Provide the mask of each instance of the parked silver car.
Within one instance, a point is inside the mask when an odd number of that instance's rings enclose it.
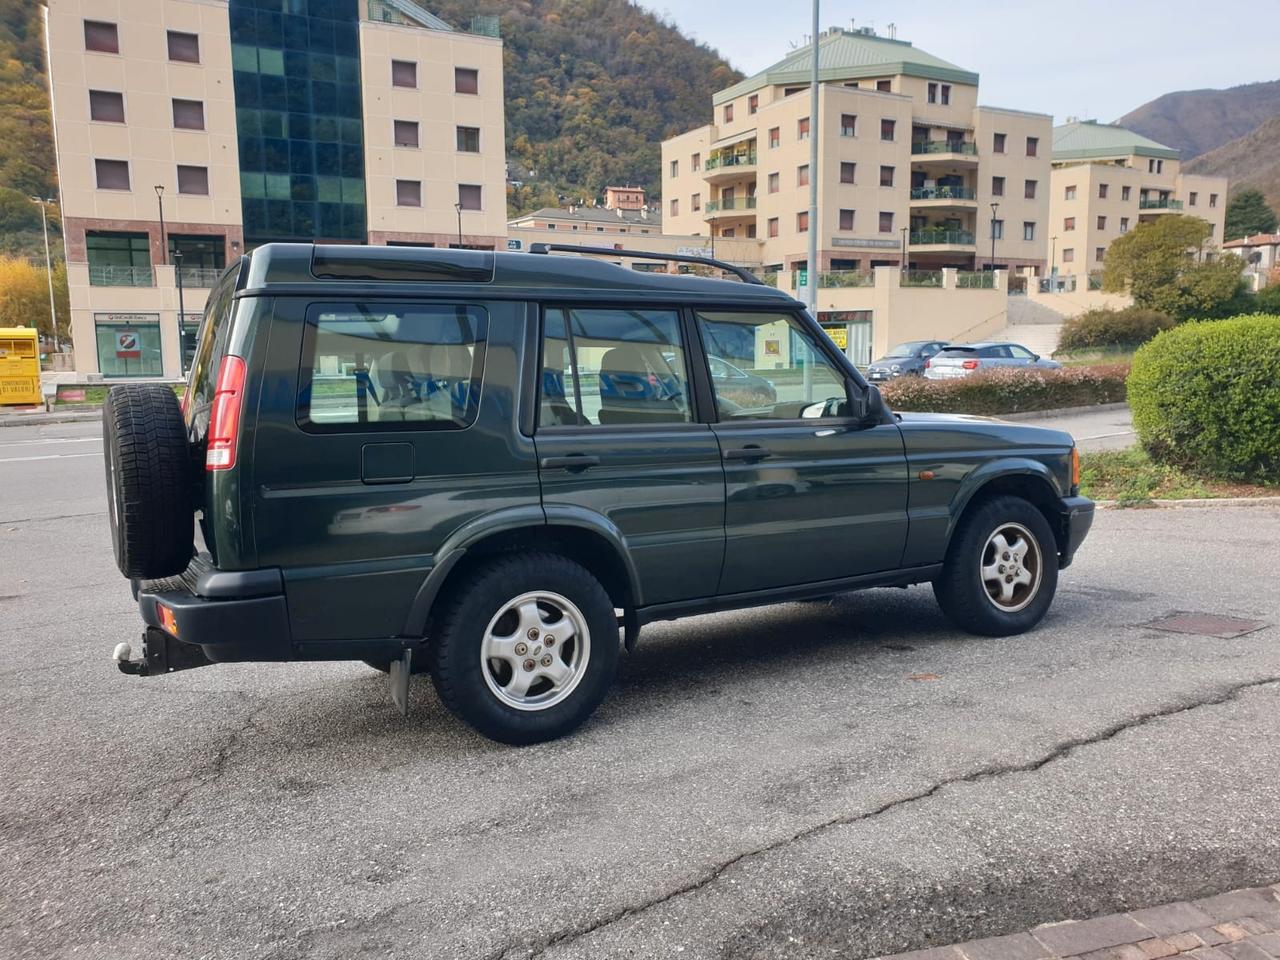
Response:
[[[981,342],[970,344],[949,346],[928,360],[925,365],[924,376],[929,379],[949,379],[967,376],[978,370],[1002,367],[1056,369],[1062,366],[1059,362],[1041,357],[1020,344],[1000,342]]]

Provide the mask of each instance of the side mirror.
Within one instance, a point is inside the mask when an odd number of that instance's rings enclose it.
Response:
[[[848,406],[848,415],[853,419],[859,422],[882,419],[885,406],[879,390],[873,385],[868,385],[865,390],[852,381],[848,385],[850,400]]]

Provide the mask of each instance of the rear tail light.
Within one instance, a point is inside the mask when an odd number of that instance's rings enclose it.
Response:
[[[963,361],[962,366],[965,369],[970,370],[977,369],[980,361],[973,359]]]
[[[927,369],[931,368],[931,360],[927,359],[924,364],[924,368]]]
[[[243,358],[227,354],[221,361],[212,404],[208,434],[206,458],[206,469],[210,471],[230,469],[235,466],[237,445],[246,368]]]

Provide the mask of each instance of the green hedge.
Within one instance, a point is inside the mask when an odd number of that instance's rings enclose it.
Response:
[[[1129,368],[1126,363],[1044,370],[1007,368],[976,372],[968,377],[951,380],[930,380],[920,377],[903,377],[885,384],[882,391],[890,406],[899,411],[958,413],[993,415],[1091,405],[1124,401],[1126,397],[1125,383]]]
[[[1069,352],[1106,347],[1134,347],[1146,342],[1162,331],[1172,328],[1176,323],[1172,318],[1158,311],[1138,306],[1133,306],[1118,310],[1103,308],[1090,310],[1067,320],[1061,329],[1058,352]]]
[[[1158,336],[1135,354],[1128,385],[1135,429],[1140,441],[1155,460],[1213,477],[1264,483],[1280,483],[1280,316],[1256,314],[1227,320],[1186,323]]]

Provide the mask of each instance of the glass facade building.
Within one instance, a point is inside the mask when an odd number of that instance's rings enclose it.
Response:
[[[245,242],[247,247],[271,240],[364,242],[367,236],[360,66],[358,38],[358,0],[230,0],[229,9]]]

